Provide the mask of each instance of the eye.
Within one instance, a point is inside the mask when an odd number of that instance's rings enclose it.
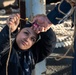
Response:
[[[31,38],[32,42],[36,42],[36,38],[32,38],[34,37]]]
[[[29,35],[29,33],[28,32],[24,32],[24,34]]]

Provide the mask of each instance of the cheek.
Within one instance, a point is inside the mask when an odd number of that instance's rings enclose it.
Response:
[[[17,35],[16,39],[17,45],[19,43],[19,39],[20,39],[19,35]]]
[[[29,42],[29,46],[28,44],[29,47],[33,45],[31,41],[27,41]]]
[[[30,39],[29,43],[29,47],[33,46],[34,44]]]
[[[25,36],[21,33],[19,33],[16,38],[19,39],[23,38]]]
[[[31,46],[32,46],[36,43],[33,42],[31,42]]]
[[[16,38],[16,42],[19,43],[19,42],[22,38],[23,37],[22,34],[18,34]]]

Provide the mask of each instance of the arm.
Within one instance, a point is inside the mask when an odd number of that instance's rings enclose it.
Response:
[[[40,33],[41,37],[41,39],[34,45],[32,51],[33,49],[32,53],[33,51],[33,55],[34,57],[35,63],[37,63],[41,61],[45,58],[54,50],[56,42],[56,38],[55,34],[51,28],[46,32],[44,32]]]
[[[38,25],[43,26],[45,30],[47,28],[48,29],[48,27],[51,27],[52,24],[53,24],[55,25],[59,23],[62,23],[64,20],[71,16],[73,12],[73,7],[74,7],[74,5],[72,5],[72,3],[69,2],[67,0],[62,0],[63,1],[56,5],[55,8],[53,10],[51,10],[51,12],[48,13],[46,16],[39,14],[34,17],[33,22],[36,22]],[[67,13],[71,11],[71,13],[68,16]],[[65,16],[66,18],[64,18]],[[69,0],[70,1],[70,0]],[[64,19],[63,18],[64,18]],[[61,20],[62,20],[62,21]],[[60,21],[61,21],[61,22]]]
[[[0,51],[2,51],[6,44],[9,40],[8,34],[9,36],[8,31],[8,26],[5,26],[1,32],[0,33]]]
[[[2,30],[0,33],[0,52],[7,46],[9,45],[9,27],[6,25]],[[12,34],[11,32],[11,37],[14,38],[15,38],[16,34],[17,34],[18,30],[15,30]]]
[[[11,37],[15,38],[16,35],[18,31],[17,28],[19,24],[19,16],[16,14],[12,15],[7,19],[7,24],[0,33],[0,50],[1,52],[4,48],[5,50],[5,47],[9,45],[9,27],[10,25],[11,33]]]
[[[50,12],[47,14],[48,19],[52,22],[52,24],[56,25],[57,24],[58,24],[61,19],[66,15],[67,15],[67,14],[71,9],[73,7],[70,3],[65,0],[62,0],[60,4],[57,4],[55,8]],[[71,15],[70,13],[67,18],[70,16],[71,16],[72,12],[71,11]],[[63,22],[62,20],[61,24]]]

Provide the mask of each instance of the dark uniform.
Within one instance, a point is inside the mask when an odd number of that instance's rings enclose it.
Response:
[[[8,69],[8,75],[31,75],[31,72],[35,65],[37,63],[41,61],[47,57],[52,51],[53,50],[54,50],[56,42],[56,38],[55,34],[52,29],[50,29],[46,32],[42,33],[40,33],[41,39],[37,42],[29,49],[27,51],[23,51],[20,49],[19,48],[17,45],[15,40],[13,40],[12,46],[12,50],[9,62]],[[5,26],[1,32],[0,33],[0,75],[6,75],[6,63],[7,57],[9,50],[9,31],[8,26]],[[17,29],[15,32],[11,34],[13,36],[11,37],[16,37],[17,31]]]
[[[74,25],[74,11],[75,9],[71,6],[72,5],[65,0],[62,0],[62,2],[60,4],[56,5],[56,7],[48,14],[47,15],[48,18],[54,25],[59,24],[66,20],[71,16],[72,17],[72,21]],[[74,51],[74,57],[72,65],[72,75],[76,75],[76,37],[75,35],[74,44],[74,49],[75,53]],[[71,1],[72,0],[70,0],[70,1]],[[74,1],[76,2],[75,0]]]

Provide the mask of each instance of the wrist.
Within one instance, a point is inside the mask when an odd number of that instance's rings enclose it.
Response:
[[[76,0],[66,0],[69,4],[70,2],[70,5],[74,7],[75,5],[76,7]]]

